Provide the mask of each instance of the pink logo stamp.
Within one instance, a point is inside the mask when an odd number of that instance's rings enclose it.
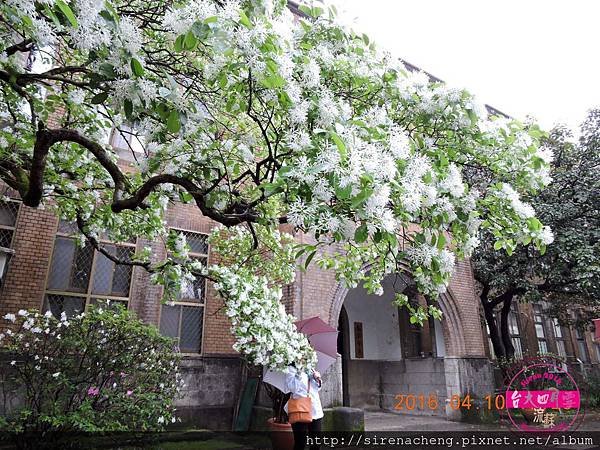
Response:
[[[580,391],[573,377],[565,370],[566,366],[562,367],[548,362],[541,362],[525,366],[511,379],[505,394],[507,416],[514,426],[520,431],[543,432],[563,432],[573,428],[580,414],[582,406]]]

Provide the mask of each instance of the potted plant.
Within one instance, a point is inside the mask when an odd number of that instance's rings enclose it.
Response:
[[[284,408],[291,394],[285,394],[280,390],[273,386],[267,383],[262,383],[266,391],[272,402],[273,412],[273,416],[267,420],[272,446],[274,450],[292,450],[294,445],[294,441],[291,424],[288,421],[288,417]]]

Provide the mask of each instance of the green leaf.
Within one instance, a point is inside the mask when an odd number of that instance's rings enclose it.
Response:
[[[307,269],[310,263],[316,254],[317,250],[316,249],[310,253],[307,258],[305,263],[304,268]]]
[[[176,52],[180,52],[183,51],[184,45],[183,43],[185,38],[185,35],[181,35],[177,37],[174,43],[174,49]]]
[[[106,21],[115,23],[115,19],[111,13],[107,10],[103,10],[98,14],[102,17],[103,17]]]
[[[143,76],[144,72],[142,65],[136,58],[132,58],[131,61],[131,67],[132,71],[135,76],[139,77]]]
[[[58,18],[52,9],[51,9],[48,4],[44,5],[44,13],[49,17],[50,17],[55,26],[59,27],[61,26],[60,22]]]
[[[437,243],[437,247],[440,251],[441,250],[445,247],[446,242],[446,238],[444,234],[442,233],[441,232],[438,236]]]
[[[108,97],[108,93],[106,92],[100,92],[92,97],[91,102],[93,104],[100,104],[104,102]]]
[[[352,208],[355,209],[359,207],[372,195],[373,191],[371,188],[366,187],[352,200],[351,205]]]
[[[347,149],[345,144],[337,133],[333,132],[329,132],[332,139],[336,145],[341,158],[342,163],[346,160],[347,156]]]
[[[170,132],[175,133],[179,132],[181,128],[181,124],[179,116],[179,114],[176,110],[172,110],[167,120],[167,128]]]
[[[543,225],[537,218],[533,217],[532,217],[527,219],[528,228],[533,231],[538,231],[542,229]]]
[[[185,36],[183,42],[183,46],[185,50],[193,50],[196,46],[198,42],[198,40],[192,31],[188,31]]]
[[[281,184],[277,183],[263,183],[262,186],[264,190],[266,196],[271,196],[278,193],[283,192],[283,187]]]
[[[494,250],[498,250],[502,249],[503,245],[504,244],[500,241],[496,241],[494,244]]]
[[[131,101],[132,100],[126,99],[124,101],[124,111],[127,119],[130,120],[132,119],[133,113],[133,105]]]
[[[311,248],[307,246],[302,246],[296,253],[294,257],[295,261],[296,260],[301,256],[307,251]]]
[[[277,74],[273,74],[261,80],[261,82],[265,87],[270,88],[277,88],[282,86],[285,84],[285,80],[279,75]]]
[[[279,176],[282,177],[287,177],[292,170],[292,167],[290,166],[282,166],[278,171]]]
[[[308,16],[311,16],[312,10],[311,12],[311,8],[305,5],[299,5],[298,8],[299,10]]]
[[[473,110],[468,109],[467,112],[468,115],[471,121],[471,124],[474,125],[476,124],[478,120],[477,116]]]
[[[240,10],[240,18],[239,22],[247,28],[252,28],[252,25],[248,17],[243,10]]]
[[[352,191],[352,185],[349,185],[343,188],[340,187],[336,188],[335,192],[338,199],[343,200],[350,198]]]
[[[74,29],[78,24],[75,16],[73,12],[69,6],[62,0],[56,0],[55,4],[60,10],[67,19]]]
[[[190,193],[185,191],[181,191],[179,194],[180,200],[184,203],[188,203],[192,201],[193,200],[193,196]]]
[[[115,69],[113,65],[106,63],[102,63],[99,67],[100,72],[107,77],[107,78],[112,79],[116,78],[116,73]]]
[[[365,242],[368,236],[368,231],[367,226],[364,224],[362,225],[356,229],[354,239],[357,243],[360,243]]]
[[[155,110],[163,120],[167,120],[168,116],[169,116],[170,112],[168,105],[165,103],[159,103],[155,105]]]

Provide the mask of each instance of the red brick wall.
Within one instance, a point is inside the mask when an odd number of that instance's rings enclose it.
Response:
[[[16,253],[9,269],[4,289],[0,296],[0,313],[13,312],[21,308],[37,308],[41,306],[57,223],[57,219],[48,211],[22,207],[18,220],[14,244]],[[283,301],[287,310],[300,319],[317,315],[326,320],[337,320],[329,317],[332,312],[332,301],[338,285],[333,272],[321,270],[313,262],[306,273],[298,269],[296,282],[283,288]],[[467,355],[484,355],[483,337],[479,322],[479,305],[475,293],[470,264],[462,261],[457,266],[450,288],[460,319],[465,341],[469,343],[466,347]],[[236,354],[231,347],[234,341],[230,331],[230,322],[223,312],[223,303],[209,283],[207,291],[203,332],[202,352],[206,355]],[[162,290],[151,283],[149,274],[140,268],[135,268],[133,274],[130,307],[143,321],[159,325]],[[165,219],[170,227],[209,234],[216,224],[201,214],[195,205],[174,204],[170,206]],[[150,243],[140,240],[137,247],[151,245],[157,259],[164,258],[164,244],[160,241]],[[310,242],[312,237],[300,233],[295,236],[299,241]],[[209,255],[209,265],[216,262],[214,255]],[[337,251],[336,246],[324,251]]]
[[[475,282],[470,261],[466,260],[457,262],[449,287],[450,294],[451,293],[459,312],[460,320],[464,336],[466,356],[485,356],[484,336],[480,324],[480,313],[479,315],[480,301],[475,290]]]
[[[13,243],[15,254],[10,263],[4,284],[0,293],[0,314],[13,313],[21,309],[40,308],[42,304],[43,294],[54,241],[53,239],[57,226],[57,219],[51,212],[39,209],[34,209],[21,204],[18,216]]]
[[[44,294],[58,220],[50,211],[30,208],[22,205],[17,220],[13,247],[16,253],[11,261],[0,296],[0,315],[28,308],[41,308]],[[203,354],[237,354],[232,350],[233,338],[230,332],[230,324],[222,309],[223,302],[208,283],[203,334]],[[133,270],[130,300],[130,307],[143,321],[159,325],[162,289],[150,282],[150,275],[140,267]],[[166,219],[169,226],[207,234],[211,232],[216,223],[202,216],[198,209],[192,205],[175,204],[170,207]],[[157,259],[164,257],[164,246],[161,241],[153,242],[138,240],[138,249],[148,245],[152,247]],[[209,263],[215,263],[214,257],[210,256]]]
[[[451,302],[458,316],[455,319],[463,335],[464,341],[461,348],[454,348],[446,327],[444,331],[448,354],[455,356],[485,356],[484,335],[482,331],[479,312],[480,304],[475,289],[475,283],[470,262],[468,260],[458,262],[449,287],[449,294],[447,302]],[[319,268],[314,261],[319,257],[315,257],[306,273],[298,269],[294,291],[295,297],[294,314],[299,318],[318,316],[333,325],[337,325],[337,317],[330,317],[337,312],[331,308],[339,286],[332,271],[326,271]],[[299,234],[295,237],[301,242],[310,243],[314,241],[310,236]],[[321,251],[333,252],[341,250],[335,246]]]
[[[202,343],[202,355],[238,354],[231,348],[234,341],[230,331],[230,322],[223,310],[223,301],[212,287],[211,283],[208,284],[205,307]],[[159,326],[162,292],[162,288],[152,284],[148,273],[140,269],[136,269],[132,289],[131,308],[145,321]],[[216,223],[202,215],[194,204],[172,204],[168,209],[165,219],[169,227],[200,233],[210,234]],[[156,262],[165,257],[165,249],[161,240],[151,243],[139,240],[138,246],[151,245]],[[209,264],[214,264],[216,260],[215,256],[211,254],[209,248]]]

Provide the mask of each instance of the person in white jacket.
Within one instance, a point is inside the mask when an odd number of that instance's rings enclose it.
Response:
[[[294,450],[304,450],[307,442],[307,436],[315,437],[316,433],[321,432],[321,422],[324,415],[318,391],[321,389],[322,382],[320,373],[316,371],[312,371],[310,375],[303,371],[298,370],[293,366],[289,366],[286,375],[286,388],[291,394],[292,398],[306,397],[310,395],[311,401],[311,410],[312,422],[308,423],[294,423],[292,426],[294,437]],[[311,445],[309,450],[320,450],[320,445]],[[287,414],[287,403],[284,408]],[[310,390],[307,388],[310,381]]]

